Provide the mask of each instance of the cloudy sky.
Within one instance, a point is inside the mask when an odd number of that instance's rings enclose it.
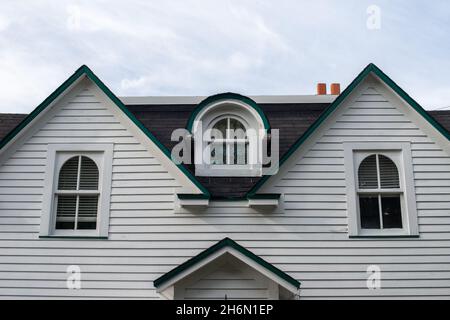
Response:
[[[304,1],[300,0],[254,1],[213,0],[61,1],[26,1],[2,0],[0,14],[0,112],[30,112],[81,65],[86,64],[119,96],[142,95],[208,95],[226,91],[234,91],[245,95],[268,94],[314,94],[316,82],[340,82],[345,87],[369,62],[374,62],[427,109],[450,107],[450,3],[446,0],[421,1],[329,0]]]

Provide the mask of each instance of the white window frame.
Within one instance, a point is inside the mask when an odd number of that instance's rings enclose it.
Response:
[[[264,130],[264,126],[260,117],[254,109],[239,101],[230,100],[216,102],[210,105],[197,116],[193,127],[195,172],[197,176],[225,176],[229,177],[238,176],[262,176],[262,143],[267,134],[261,134],[261,130]],[[216,120],[224,117],[237,118],[246,128],[255,130],[257,137],[249,137],[248,148],[248,155],[249,163],[245,165],[231,164],[209,164],[209,158],[205,159],[204,151],[208,143],[203,134],[216,123]]]
[[[365,143],[344,143],[344,155],[347,191],[348,223],[348,232],[350,237],[365,236],[384,237],[407,236],[418,236],[417,210],[414,184],[412,158],[410,143],[406,142],[393,143],[373,142]],[[402,229],[362,229],[359,208],[359,194],[368,193],[375,194],[386,193],[400,194],[400,198],[402,214]],[[368,156],[374,154],[384,155],[391,159],[395,164],[399,173],[400,189],[379,189],[375,190],[359,189],[358,180],[358,171],[360,163]]]
[[[49,144],[47,150],[47,159],[44,183],[44,191],[43,208],[41,216],[40,237],[96,237],[107,238],[109,229],[110,202],[112,179],[112,168],[113,144]],[[59,174],[61,168],[65,162],[75,156],[86,156],[93,160],[97,165],[99,172],[99,197],[97,219],[97,228],[94,230],[55,230],[56,214],[56,200]]]
[[[240,165],[236,164],[231,164],[231,158],[233,157],[231,153],[231,144],[238,143],[243,143],[248,145],[247,150],[249,151],[246,155],[249,163],[251,161],[250,157],[251,153],[250,147],[250,141],[248,137],[245,139],[235,139],[229,136],[230,132],[228,129],[230,125],[230,119],[234,119],[240,122],[245,128],[246,131],[249,127],[248,123],[240,117],[232,114],[227,114],[218,117],[212,121],[209,125],[208,130],[212,130],[217,123],[222,120],[227,119],[226,137],[219,139],[214,139],[214,143],[225,143],[226,151],[227,156],[226,163],[220,164],[211,164],[212,167],[226,169],[226,167],[231,165],[235,168],[239,168],[241,169],[246,168],[250,165],[244,164]],[[213,139],[209,137],[210,138],[205,141],[209,144]],[[211,158],[207,158],[207,163],[211,163]]]
[[[98,207],[98,203],[100,199],[101,189],[100,181],[98,181],[96,189],[80,190],[79,186],[81,181],[82,158],[84,157],[93,161],[95,164],[98,171],[100,170],[99,163],[101,164],[103,155],[102,153],[88,153],[84,152],[79,154],[75,154],[71,152],[58,154],[56,161],[56,171],[58,171],[58,178],[55,184],[54,200],[56,205],[53,206],[53,211],[57,221],[57,212],[58,202],[60,201],[60,197],[67,195],[76,197],[74,223],[74,229],[78,232],[83,229],[78,230],[78,223],[80,203],[80,197],[84,195],[87,196],[97,196],[97,205],[96,224],[97,226],[99,208]],[[78,163],[77,182],[75,189],[65,190],[59,189],[59,180],[61,177],[61,171],[66,163],[71,159],[76,157]],[[63,231],[65,232],[72,229],[56,229],[56,226],[52,234],[57,234]],[[90,231],[92,229],[86,229]]]

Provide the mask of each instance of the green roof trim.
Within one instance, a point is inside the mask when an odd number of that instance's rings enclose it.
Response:
[[[261,258],[231,239],[227,237],[223,239],[207,249],[173,269],[167,273],[158,278],[153,282],[155,287],[159,287],[163,284],[170,280],[184,271],[190,267],[207,258],[211,255],[223,248],[228,247],[232,248],[236,250],[260,265],[265,268],[292,285],[296,288],[300,288],[300,282],[274,266]]]
[[[267,194],[258,194],[250,195],[246,198],[251,199],[257,200],[262,199],[279,199],[281,195],[282,194],[269,193],[265,193]]]
[[[75,73],[71,76],[62,84],[40,104],[29,114],[11,131],[0,141],[0,150],[10,141],[27,125],[61,94],[77,80],[83,73],[83,69],[88,67],[83,65],[75,71]]]
[[[0,141],[0,150],[10,141],[38,115],[77,80],[82,76],[85,75],[99,87],[127,116],[149,139],[153,141],[160,150],[168,157],[172,160],[170,151],[159,141],[154,136],[125,106],[112,92],[86,65],[83,65],[77,69],[73,75],[71,76],[48,97],[23,120],[19,124],[16,128],[15,128]],[[196,179],[183,165],[174,163],[203,193],[204,195],[209,196],[208,190],[202,185]]]
[[[206,200],[210,199],[210,196],[205,194],[177,194],[178,198],[182,200]]]
[[[257,111],[263,122],[265,130],[270,130],[270,125],[268,120],[266,116],[262,110],[255,101],[245,96],[236,93],[228,92],[214,95],[207,98],[200,102],[191,114],[188,120],[186,127],[187,130],[192,133],[193,124],[195,119],[200,112],[206,107],[211,104],[215,102],[230,100],[237,100],[242,102],[248,105]]]
[[[375,64],[371,63],[363,69],[363,70],[350,84],[335,100],[305,132],[282,157],[279,162],[280,167],[288,160],[290,156],[296,152],[300,147],[315,131],[319,127],[341,104],[354,89],[371,73],[375,74],[377,76],[383,81],[396,93],[421,115],[435,128],[445,137],[450,141],[450,133],[428,113],[412,98],[391,79],[379,68]],[[247,196],[254,196],[262,186],[272,175],[264,175],[258,182],[248,193]]]
[[[292,146],[282,157],[279,162],[280,168],[289,158],[338,107],[347,96],[371,73],[375,74],[383,81],[408,104],[421,115],[438,131],[448,140],[450,140],[450,133],[402,89],[379,68],[375,64],[371,63],[365,68],[321,115]],[[0,141],[0,151],[23,129],[35,118],[76,81],[82,76],[85,75],[95,83],[128,117],[133,123],[139,127],[146,136],[152,140],[165,155],[171,159],[171,152],[160,142],[154,136],[125,106],[86,65],[83,65],[63,83],[28,115],[12,130]],[[229,92],[211,96],[202,101],[192,113],[188,121],[187,128],[191,132],[193,124],[195,118],[202,109],[213,102],[223,100],[238,100],[249,105],[255,109],[263,120],[266,129],[270,129],[269,122],[261,108],[250,98],[234,93]],[[210,197],[209,191],[196,179],[194,175],[181,164],[175,164],[201,191],[204,197]],[[261,187],[272,175],[265,175],[258,182],[247,194],[246,197],[232,199],[235,200],[242,200],[253,198]]]

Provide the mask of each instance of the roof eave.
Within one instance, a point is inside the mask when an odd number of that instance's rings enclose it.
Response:
[[[330,106],[328,106],[320,116],[290,148],[279,161],[280,168],[319,127],[341,104],[366,77],[371,73],[375,74],[379,78],[421,115],[435,128],[448,140],[450,140],[450,133],[430,115],[412,98],[391,79],[379,68],[374,64],[370,62],[361,72],[333,102]],[[246,195],[251,197],[256,194],[259,190],[272,175],[264,175]]]
[[[172,159],[170,151],[136,118],[114,94],[86,65],[83,65],[79,68],[37,107],[27,116],[10,132],[0,141],[0,153],[3,151],[5,146],[7,145],[18,135],[42,112],[55,101],[65,92],[84,77],[87,77],[97,85],[136,126],[170,159]],[[205,196],[210,196],[209,192],[185,167],[181,164],[174,163],[183,173]]]
[[[229,238],[225,238],[212,246],[163,275],[152,282],[159,292],[163,291],[180,280],[177,276],[182,275],[184,271],[188,270],[214,254],[226,248],[230,248],[242,254],[267,270],[287,284],[284,286],[292,292],[300,288],[300,282],[248,250]],[[184,275],[183,278],[188,275]]]

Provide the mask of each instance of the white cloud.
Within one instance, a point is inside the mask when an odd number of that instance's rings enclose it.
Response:
[[[145,77],[141,77],[137,79],[123,79],[121,82],[121,87],[123,90],[127,90],[131,88],[140,88],[147,84],[147,78]]]
[[[70,5],[66,7],[67,15],[67,28],[71,31],[76,31],[81,29],[81,8],[77,5]]]
[[[261,65],[263,63],[261,58],[247,55],[241,52],[233,52],[229,58],[228,63],[232,69],[237,71],[241,70],[245,70],[244,71],[253,67],[257,67]]]
[[[42,101],[63,81],[65,76],[61,69],[56,65],[52,66],[41,63],[31,55],[16,52],[13,54],[1,52],[0,55],[0,71],[1,69],[0,83],[1,93],[0,112],[13,112],[18,113],[29,112],[37,106]]]
[[[368,62],[375,62],[388,74],[413,91],[409,93],[426,106],[444,107],[450,99],[447,90],[450,85],[448,55],[450,47],[446,37],[450,30],[444,11],[450,7],[445,1],[425,6],[418,1],[401,4],[380,0],[378,4],[382,11],[382,28],[373,32],[366,29],[367,7],[373,3],[356,0],[338,2],[330,0],[304,1],[284,0],[276,1],[212,1],[192,0],[156,1],[132,0],[125,2],[114,0],[86,1],[12,1],[2,5],[0,20],[0,112],[29,112],[77,68],[82,64],[88,64],[117,95],[201,95],[234,90],[244,94],[313,94],[316,81],[341,82],[345,87]]]
[[[1,15],[0,16],[0,32],[4,31],[5,30],[9,27],[10,23],[10,21],[5,17]]]

